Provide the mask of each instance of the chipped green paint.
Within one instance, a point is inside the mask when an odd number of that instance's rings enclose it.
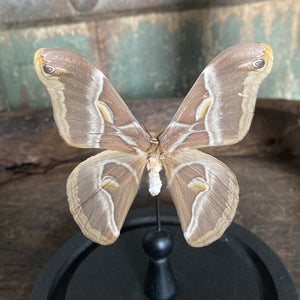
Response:
[[[293,57],[291,66],[291,70],[294,75],[295,78],[298,79],[298,88],[300,85],[300,42],[299,42],[293,54]],[[300,41],[300,29],[299,27],[297,38],[298,41]]]
[[[251,23],[252,23],[252,28],[253,36],[254,40],[259,41],[265,41],[266,39],[265,33],[264,30],[265,27],[263,18],[261,14],[259,14],[254,18],[253,19]]]
[[[33,55],[38,48],[45,47],[65,47],[80,52],[91,60],[95,60],[95,56],[88,44],[85,36],[81,35],[57,35],[53,38],[48,39],[38,38],[37,37],[34,31],[28,33],[25,39],[22,30],[12,30],[8,32],[7,41],[0,48],[1,80],[0,84],[4,89],[3,93],[8,101],[8,110],[16,110],[23,107],[48,106],[50,105],[50,99],[48,93],[45,88],[40,82],[37,77],[33,67]]]
[[[294,61],[286,58],[290,57],[291,47],[291,35],[289,29],[291,25],[290,23],[291,19],[278,13],[276,17],[272,23],[272,31],[270,37],[270,44],[272,48],[274,53],[275,61],[273,69],[268,79],[269,86],[271,95],[274,96],[275,92],[274,88],[276,85],[276,94],[283,96],[290,93],[288,89],[294,88],[291,85],[297,84],[291,76],[290,68]],[[292,79],[292,82],[289,80]]]
[[[263,97],[285,98],[292,99],[300,99],[300,47],[299,41],[293,54],[292,47],[291,24],[292,16],[290,11],[289,13],[284,15],[280,13],[277,13],[272,22],[271,28],[271,32],[268,38],[268,42],[273,49],[274,59],[274,63],[272,71],[261,86],[259,95]],[[259,41],[266,41],[266,37],[264,31],[265,25],[261,15],[257,15],[252,21],[253,33],[254,40]],[[300,39],[300,31],[298,31],[298,42]]]
[[[113,57],[112,64],[109,73],[109,77],[113,84],[124,98],[138,99],[147,98],[182,97],[186,94],[201,71],[209,61],[223,50],[231,46],[240,42],[240,35],[243,24],[235,15],[230,15],[223,24],[218,21],[213,22],[210,28],[212,35],[212,43],[209,48],[210,50],[207,54],[202,52],[203,48],[202,41],[203,28],[201,19],[194,21],[189,21],[185,22],[175,31],[170,30],[166,23],[161,23],[139,22],[136,32],[129,26],[119,34],[117,43],[111,38],[109,42],[108,50]],[[259,97],[268,97],[270,94],[270,89],[273,84],[271,79],[260,88]],[[265,38],[259,38],[258,41],[265,41]]]
[[[252,20],[252,24],[253,40],[260,42],[267,41],[264,30],[265,26],[263,18],[261,14],[259,14]],[[274,82],[274,69],[276,69],[277,63],[276,63],[272,65],[274,66],[272,71],[264,81],[261,86],[258,93],[259,97],[265,97],[265,98],[269,97],[273,93],[274,87],[276,84],[276,82]],[[268,42],[271,46],[276,60],[277,62],[277,55],[276,50],[270,42]]]
[[[202,27],[192,22],[187,22],[177,30],[170,32],[167,25],[158,23],[152,24],[148,22],[140,22],[136,33],[130,26],[125,30],[120,37],[119,43],[115,44],[111,38],[108,49],[110,53],[114,56],[112,66],[109,72],[109,76],[113,84],[118,90],[124,98],[131,98],[135,99],[144,98],[158,98],[182,96],[182,93],[187,91],[199,73],[199,54],[202,48],[201,41]]]
[[[55,46],[73,49],[102,66],[113,84],[124,98],[138,99],[149,98],[180,97],[185,95],[201,71],[210,60],[227,47],[240,42],[261,41],[270,44],[274,52],[274,68],[260,88],[259,97],[300,100],[300,31],[299,27],[300,13],[300,3],[295,4],[292,0],[276,1],[248,1],[244,4],[239,0],[233,0],[232,4],[236,1],[241,5],[219,5],[217,0],[213,3],[217,5],[179,11],[149,12],[145,14],[137,10],[135,15],[114,15],[113,18],[102,17],[107,10],[120,11],[151,6],[148,2],[144,3],[126,0],[115,1],[104,0],[99,2],[94,10],[95,14],[102,12],[98,20],[96,17],[76,19],[79,23],[74,23],[15,29],[0,32],[0,110],[17,109],[28,106],[45,106],[50,104],[48,93],[36,77],[32,64],[33,54],[37,48]],[[71,9],[75,17],[74,8],[69,5],[57,15],[58,5],[49,14],[49,18],[60,18],[68,15]],[[154,5],[164,5],[175,0],[159,1]]]
[[[212,35],[212,39],[211,52],[208,56],[206,60],[206,64],[223,50],[231,46],[240,42],[240,30],[244,23],[238,20],[236,16],[230,15],[226,20],[224,24],[217,20],[212,23],[210,28]]]

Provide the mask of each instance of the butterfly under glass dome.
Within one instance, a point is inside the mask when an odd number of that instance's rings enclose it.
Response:
[[[160,171],[164,168],[170,192],[178,213],[185,238],[191,246],[198,247],[208,245],[220,237],[231,223],[237,208],[239,189],[236,177],[227,166],[215,158],[198,150],[202,147],[229,145],[239,142],[247,134],[253,117],[258,89],[262,81],[272,69],[273,57],[271,48],[266,43],[248,43],[236,45],[224,51],[211,61],[200,75],[187,95],[169,124],[161,134],[152,136],[144,129],[132,114],[124,102],[101,71],[81,55],[73,51],[61,48],[41,48],[34,55],[34,66],[39,78],[47,88],[51,96],[55,120],[61,136],[68,145],[83,148],[97,148],[106,150],[79,164],[73,171],[67,181],[67,192],[70,211],[85,236],[98,243],[105,245],[113,243],[118,237],[128,211],[137,193],[145,167],[148,172],[150,194],[154,196],[160,194],[161,186]]]

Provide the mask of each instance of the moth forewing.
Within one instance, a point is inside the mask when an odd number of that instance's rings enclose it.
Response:
[[[232,171],[224,164],[213,157],[198,150],[187,149],[183,151],[176,151],[171,157],[164,159],[164,164],[169,188],[180,219],[181,224],[184,235],[187,241],[191,246],[200,247],[207,245],[220,238],[232,221],[237,207],[239,196],[239,189],[236,177]]]
[[[67,191],[70,210],[75,220],[81,229],[84,235],[97,243],[105,245],[113,243],[118,237],[126,216],[136,194],[146,162],[146,156],[142,157],[137,155],[115,151],[111,151],[107,150],[88,159],[81,163],[74,169],[69,178],[67,184]]]
[[[273,56],[271,48],[266,43],[247,43],[233,46],[220,53],[217,57],[213,59],[200,75],[191,89],[183,101],[175,115],[166,129],[160,137],[162,147],[167,149],[171,152],[185,148],[198,148],[210,146],[216,146],[233,144],[238,142],[244,138],[248,131],[253,117],[256,99],[259,87],[264,78],[270,73],[273,63]]]
[[[101,71],[97,69],[94,65],[78,53],[67,49],[59,48],[43,48],[36,51],[34,58],[34,64],[36,72],[39,78],[47,88],[51,97],[55,121],[60,134],[67,144],[81,148],[97,148],[129,152],[140,153],[141,150],[145,152],[149,146],[149,136],[131,113],[127,106]]]

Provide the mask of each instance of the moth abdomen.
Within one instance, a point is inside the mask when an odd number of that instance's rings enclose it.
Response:
[[[160,178],[160,174],[159,174],[162,169],[162,163],[161,156],[162,152],[158,138],[152,136],[150,140],[150,145],[149,149],[147,153],[147,165],[149,184],[149,191],[152,196],[156,196],[160,193],[162,185],[162,182]]]

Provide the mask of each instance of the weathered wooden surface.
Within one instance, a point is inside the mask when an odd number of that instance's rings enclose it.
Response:
[[[273,49],[275,60],[272,72],[264,82],[260,90],[260,97],[300,100],[300,51],[299,34],[300,2],[295,0],[273,1],[250,1],[234,0],[198,1],[190,0],[185,2],[180,0],[154,1],[118,1],[112,0],[98,1],[58,1],[26,0],[18,1],[0,0],[0,43],[0,110],[16,110],[26,107],[49,106],[50,102],[48,93],[35,74],[32,63],[34,52],[41,47],[65,47],[79,52],[95,63],[106,74],[123,97],[127,99],[136,99],[178,97],[184,96],[206,64],[215,56],[227,47],[240,42],[261,41],[269,43]],[[74,2],[86,2],[89,11],[81,12],[74,8]]]
[[[55,20],[56,22],[71,21],[75,21],[81,18],[95,18],[95,16],[104,18],[109,16],[134,14],[149,11],[160,11],[164,10],[169,11],[181,9],[186,9],[205,8],[219,6],[224,6],[239,5],[246,2],[242,0],[203,0],[205,1],[188,0],[184,1],[180,0],[151,0],[145,1],[123,0],[120,1],[110,0],[101,1],[97,0],[76,0],[62,1],[50,0],[46,2],[43,0],[25,0],[19,1],[5,0],[1,0],[0,23],[1,28],[5,28],[20,27],[20,25],[29,25],[37,23],[46,23]],[[249,3],[264,1],[266,0],[248,0]]]
[[[1,180],[7,182],[0,185],[0,300],[11,300],[28,299],[34,280],[44,265],[59,247],[79,230],[68,210],[65,192],[66,180],[71,171],[81,160],[92,154],[94,150],[81,150],[66,146],[58,135],[53,122],[51,109],[39,109],[6,113],[0,115],[0,154]],[[300,151],[299,122],[300,103],[285,101],[274,102],[269,100],[259,100],[254,122],[249,133],[244,141],[234,146],[207,149],[227,164],[237,175],[240,186],[240,201],[235,221],[258,235],[280,256],[292,277],[300,296],[300,261],[299,257],[300,241],[300,168],[299,155]],[[129,105],[139,120],[144,120],[150,130],[156,131],[171,118],[180,102],[177,98],[164,101],[155,100],[141,101],[129,101]],[[144,207],[154,205],[147,191],[147,186],[145,177],[133,207]],[[163,189],[161,197],[164,205],[172,205],[168,190]]]
[[[44,174],[37,174],[25,177],[2,185],[0,189],[0,207],[1,211],[0,226],[0,300],[27,300],[36,277],[44,265],[61,245],[79,231],[68,210],[65,192],[65,182],[71,170],[75,167],[76,163],[68,163],[59,166]],[[300,295],[300,261],[299,257],[300,239],[299,231],[300,221],[299,161],[288,157],[275,157],[271,155],[263,158],[251,157],[218,157],[230,167],[237,175],[240,186],[240,201],[235,221],[250,230],[261,238],[279,255],[292,277]],[[154,206],[154,202],[146,192],[144,183],[134,203],[134,207]],[[170,196],[165,190],[162,197],[163,205],[170,205]]]
[[[50,108],[29,109],[21,112],[10,112],[0,114],[0,183],[19,178],[28,174],[42,173],[61,163],[71,161],[79,161],[99,151],[98,150],[88,149],[78,149],[67,146],[57,133]],[[204,150],[213,155],[233,155],[238,156],[255,155],[262,156],[269,152],[278,152],[286,151],[299,156],[300,152],[300,145],[299,141],[300,127],[298,120],[300,113],[300,102],[279,101],[287,111],[280,110],[280,104],[277,109],[269,109],[271,100],[259,100],[252,126],[250,132],[242,142],[232,146],[207,148]],[[130,108],[138,119],[144,122],[150,131],[159,132],[161,128],[167,125],[182,99],[168,99],[160,100],[134,101],[126,101]]]

